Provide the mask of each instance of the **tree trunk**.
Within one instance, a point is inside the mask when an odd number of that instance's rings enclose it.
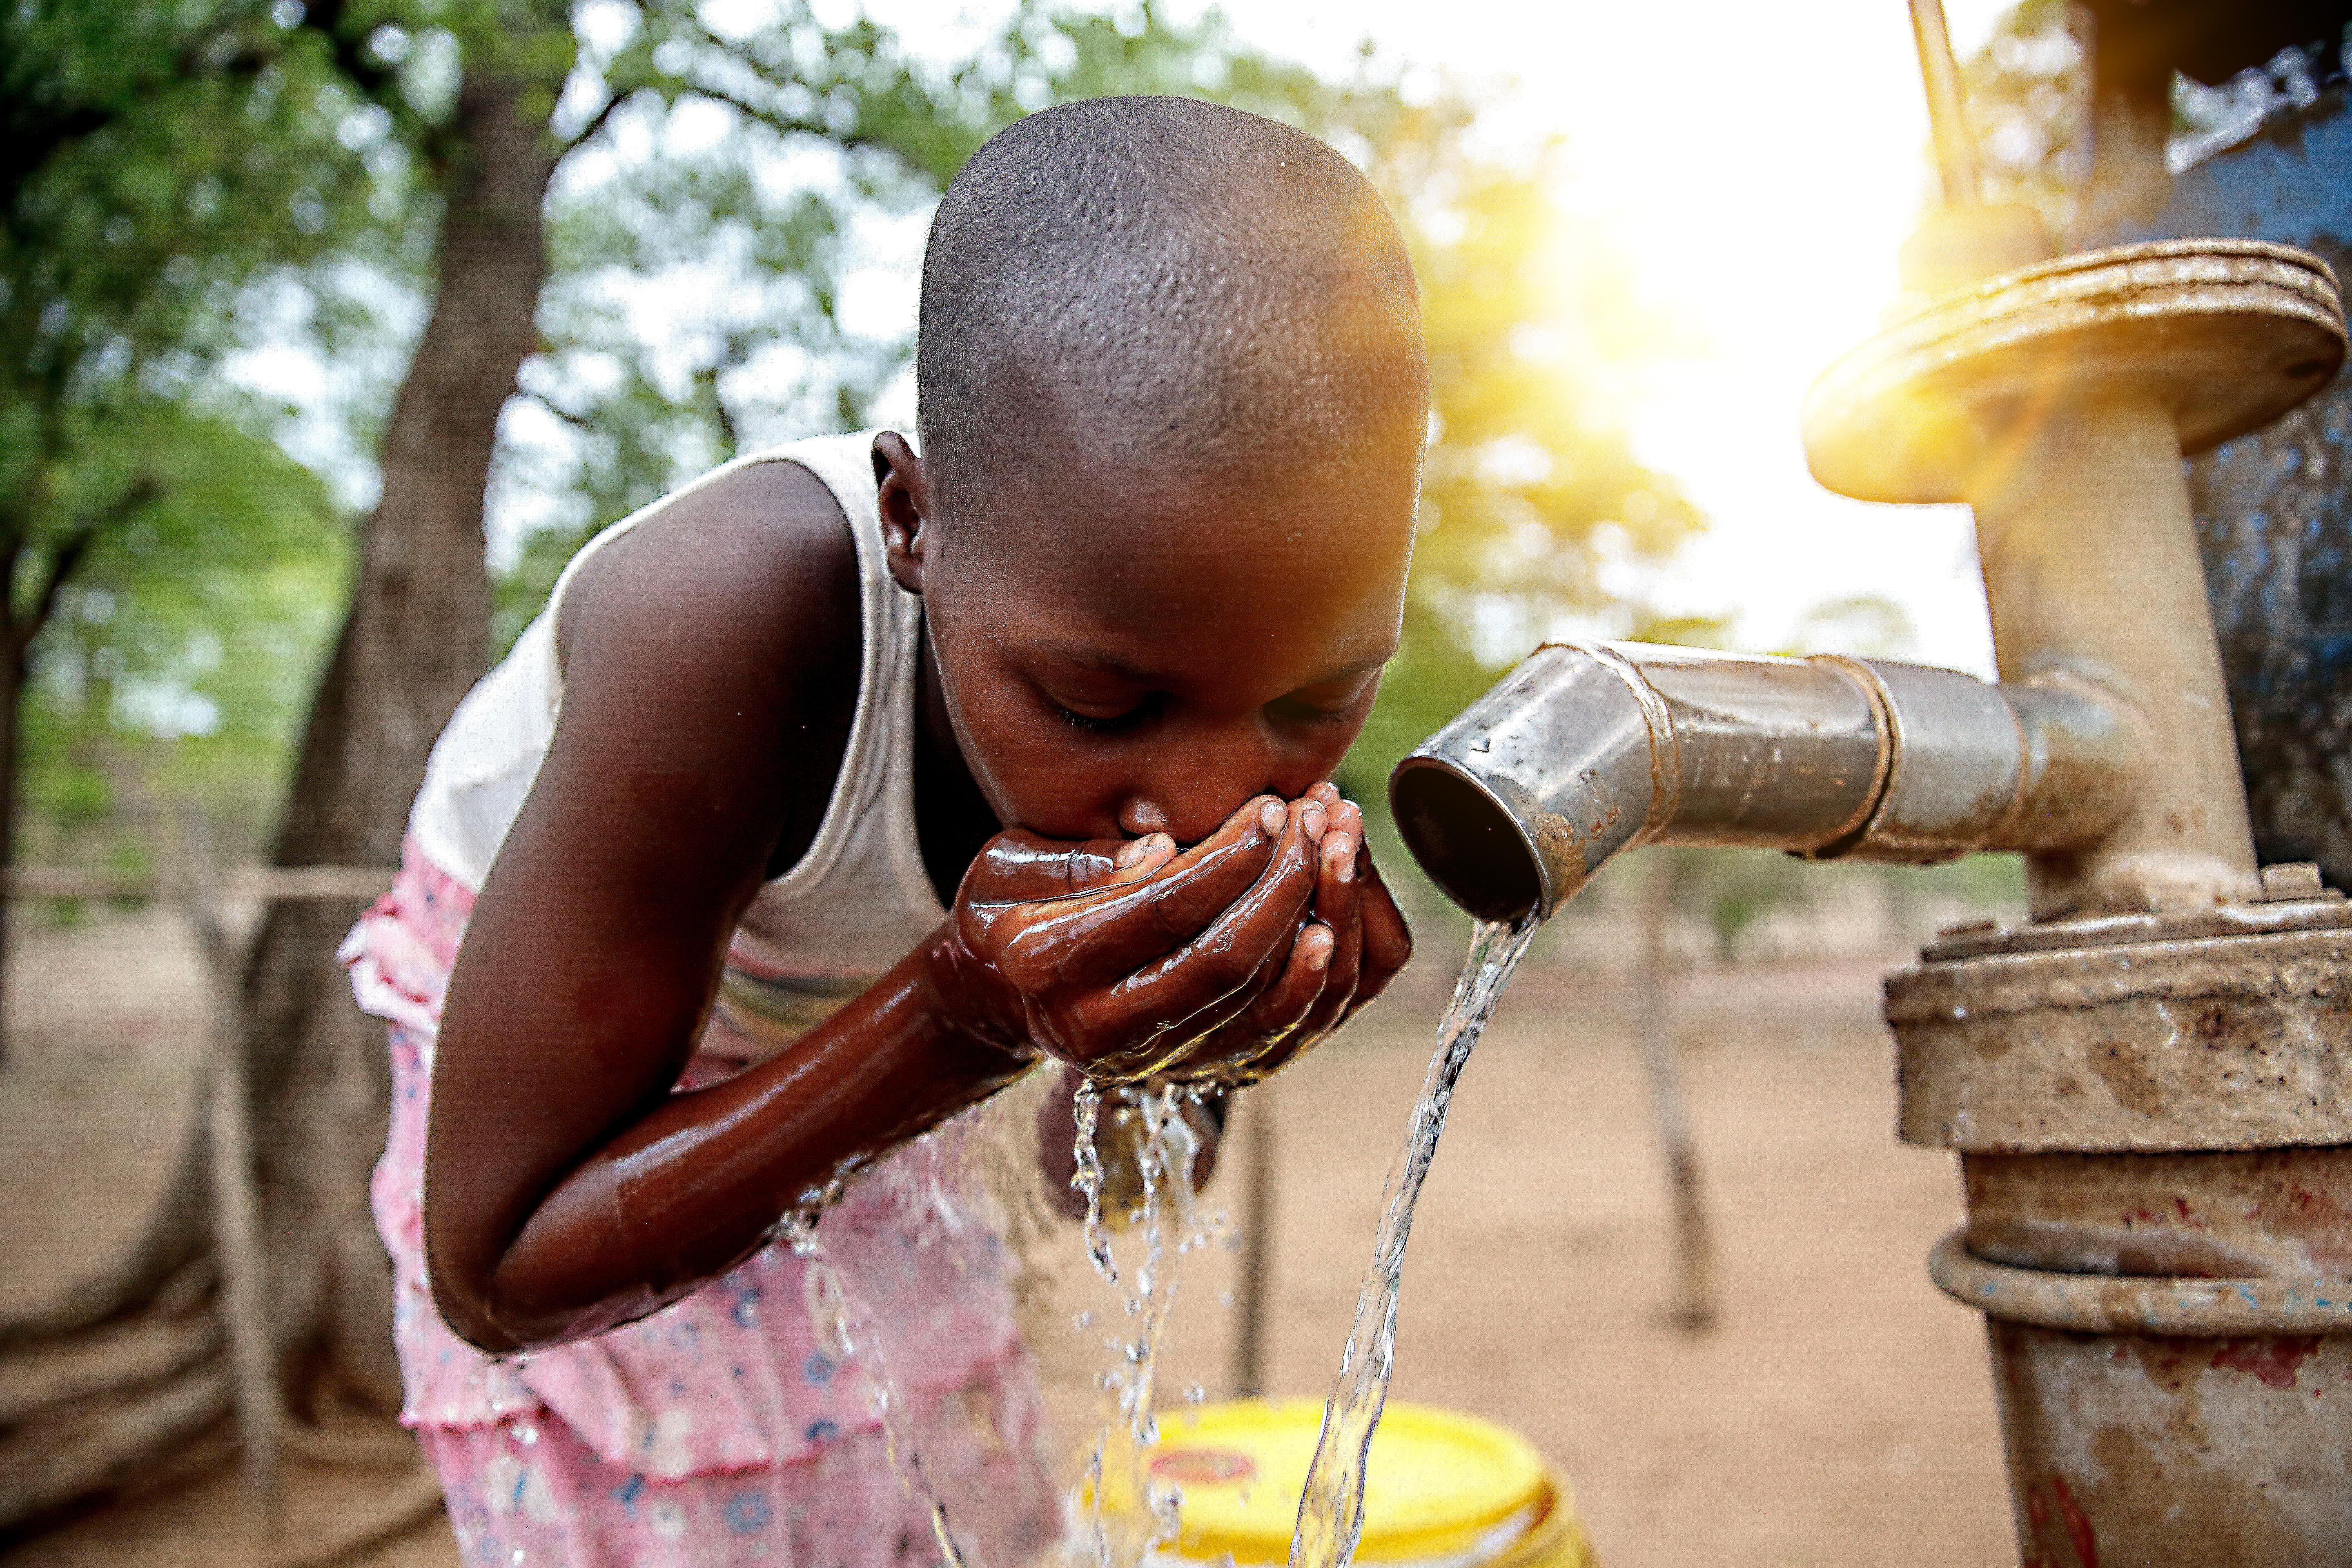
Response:
[[[382,500],[362,532],[352,607],[314,700],[275,856],[279,864],[396,865],[406,816],[433,742],[487,662],[490,591],[484,560],[483,500],[500,411],[535,341],[534,317],[546,267],[541,210],[555,161],[544,128],[519,111],[526,83],[470,73],[461,87],[453,135],[466,161],[453,172],[442,238],[439,296],[392,414],[383,452]],[[291,1362],[320,1350],[365,1387],[397,1389],[389,1360],[389,1276],[365,1214],[365,1176],[381,1147],[386,1093],[381,1031],[355,1011],[333,952],[357,910],[350,905],[308,901],[276,905],[259,931],[247,964],[246,1005],[261,1186],[272,1243],[277,1333]]]
[[[449,128],[437,300],[394,408],[384,443],[382,500],[362,530],[350,612],[314,699],[274,858],[280,864],[394,865],[430,745],[487,661],[490,597],[481,531],[484,494],[501,409],[535,341],[534,315],[546,268],[541,205],[559,154],[524,104],[552,100],[543,85],[469,65]],[[304,900],[270,908],[249,950],[244,981],[245,1040],[275,1341],[286,1397],[299,1408],[322,1364],[364,1393],[396,1402],[398,1373],[390,1358],[390,1274],[366,1214],[366,1176],[382,1147],[387,1092],[381,1028],[356,1013],[333,952],[358,910],[352,904]],[[199,1411],[216,1422],[227,1371],[216,1347],[159,1382],[150,1358],[121,1357],[112,1374],[76,1363],[74,1393],[92,1440],[71,1452],[40,1455],[0,1412],[0,1536],[37,1516],[154,1471]],[[20,1365],[120,1331],[122,1318],[185,1315],[187,1292],[165,1281],[210,1279],[205,1149],[192,1146],[143,1243],[127,1265],[27,1319],[0,1325],[0,1343]]]
[[[1664,932],[1673,905],[1674,863],[1667,849],[1652,848],[1641,866],[1640,940],[1634,972],[1637,1043],[1651,1092],[1651,1108],[1668,1178],[1675,1234],[1676,1292],[1668,1321],[1688,1333],[1705,1332],[1714,1325],[1717,1310],[1713,1247],[1695,1142],[1688,1121],[1672,1024]]]
[[[20,710],[29,649],[17,653],[13,634],[5,649],[0,649],[0,886],[5,886],[6,873],[14,865],[19,812],[18,768],[22,715]],[[13,900],[0,892],[0,1068],[5,1068],[7,1030],[6,1009],[9,938],[13,921]],[[11,569],[0,580],[1,587],[14,575],[12,560],[3,563]]]

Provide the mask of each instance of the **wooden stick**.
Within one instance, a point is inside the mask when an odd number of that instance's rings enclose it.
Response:
[[[1636,1032],[1669,1179],[1676,1233],[1677,1299],[1670,1315],[1676,1326],[1693,1334],[1712,1328],[1717,1307],[1710,1229],[1704,1204],[1696,1153],[1687,1118],[1673,1032],[1665,973],[1664,931],[1672,905],[1673,860],[1664,850],[1654,848],[1644,853],[1640,909],[1641,946],[1635,971]]]
[[[234,1366],[243,1478],[247,1499],[266,1539],[275,1539],[282,1520],[283,1492],[278,1447],[279,1408],[255,1187],[242,1021],[234,952],[218,920],[208,834],[201,815],[191,811],[185,820],[186,915],[198,939],[208,991],[209,1043],[205,1105],[215,1224],[223,1281],[221,1301]]]
[[[230,901],[329,900],[375,898],[390,889],[395,873],[388,868],[316,867],[236,867],[217,871],[211,877],[215,900]],[[78,868],[14,868],[0,878],[0,890],[12,899],[141,899],[188,894],[182,879],[147,872],[125,872]]]
[[[314,1464],[342,1468],[408,1470],[420,1461],[420,1450],[416,1440],[406,1433],[389,1435],[330,1431],[285,1418],[278,1428],[279,1446],[285,1453]]]
[[[1233,1397],[1255,1397],[1265,1394],[1265,1355],[1268,1304],[1266,1299],[1274,1207],[1276,1151],[1275,1086],[1271,1079],[1255,1086],[1239,1098],[1248,1132],[1248,1185],[1244,1197],[1236,1322],[1231,1384]]]

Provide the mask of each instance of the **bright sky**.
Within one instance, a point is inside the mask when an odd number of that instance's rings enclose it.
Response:
[[[1759,5],[1751,0],[1244,0],[1231,12],[1245,38],[1335,71],[1365,33],[1393,57],[1485,82],[1511,72],[1517,89],[1497,96],[1497,132],[1564,135],[1574,177],[1562,200],[1593,218],[1658,303],[1692,327],[1700,351],[1643,375],[1625,418],[1641,457],[1682,482],[1711,521],[1670,580],[1684,610],[1735,614],[1742,646],[1775,647],[1807,608],[1853,594],[1882,594],[1906,610],[1919,632],[1915,657],[1991,674],[1990,646],[1965,509],[1872,507],[1826,493],[1807,474],[1796,423],[1803,391],[1832,359],[1873,333],[1895,289],[1895,257],[1928,193],[1924,103],[1905,0],[1808,0],[1801,5]],[[2001,0],[1945,0],[1956,46],[1966,55],[1990,37]]]

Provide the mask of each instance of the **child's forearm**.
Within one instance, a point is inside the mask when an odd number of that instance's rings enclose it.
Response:
[[[434,1257],[434,1290],[444,1315],[463,1337],[489,1351],[524,1350],[579,1338],[648,1314],[735,1266],[772,1237],[779,1215],[855,1164],[886,1152],[1018,1077],[1032,1058],[971,1031],[940,988],[926,945],[771,1061],[711,1088],[673,1096],[585,1160],[539,1204],[487,1268],[468,1271]]]

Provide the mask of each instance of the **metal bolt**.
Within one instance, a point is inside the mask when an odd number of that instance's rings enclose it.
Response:
[[[2322,881],[2319,867],[2312,862],[2292,862],[2263,866],[2261,869],[2261,901],[2271,902],[2326,897],[2327,890]]]

